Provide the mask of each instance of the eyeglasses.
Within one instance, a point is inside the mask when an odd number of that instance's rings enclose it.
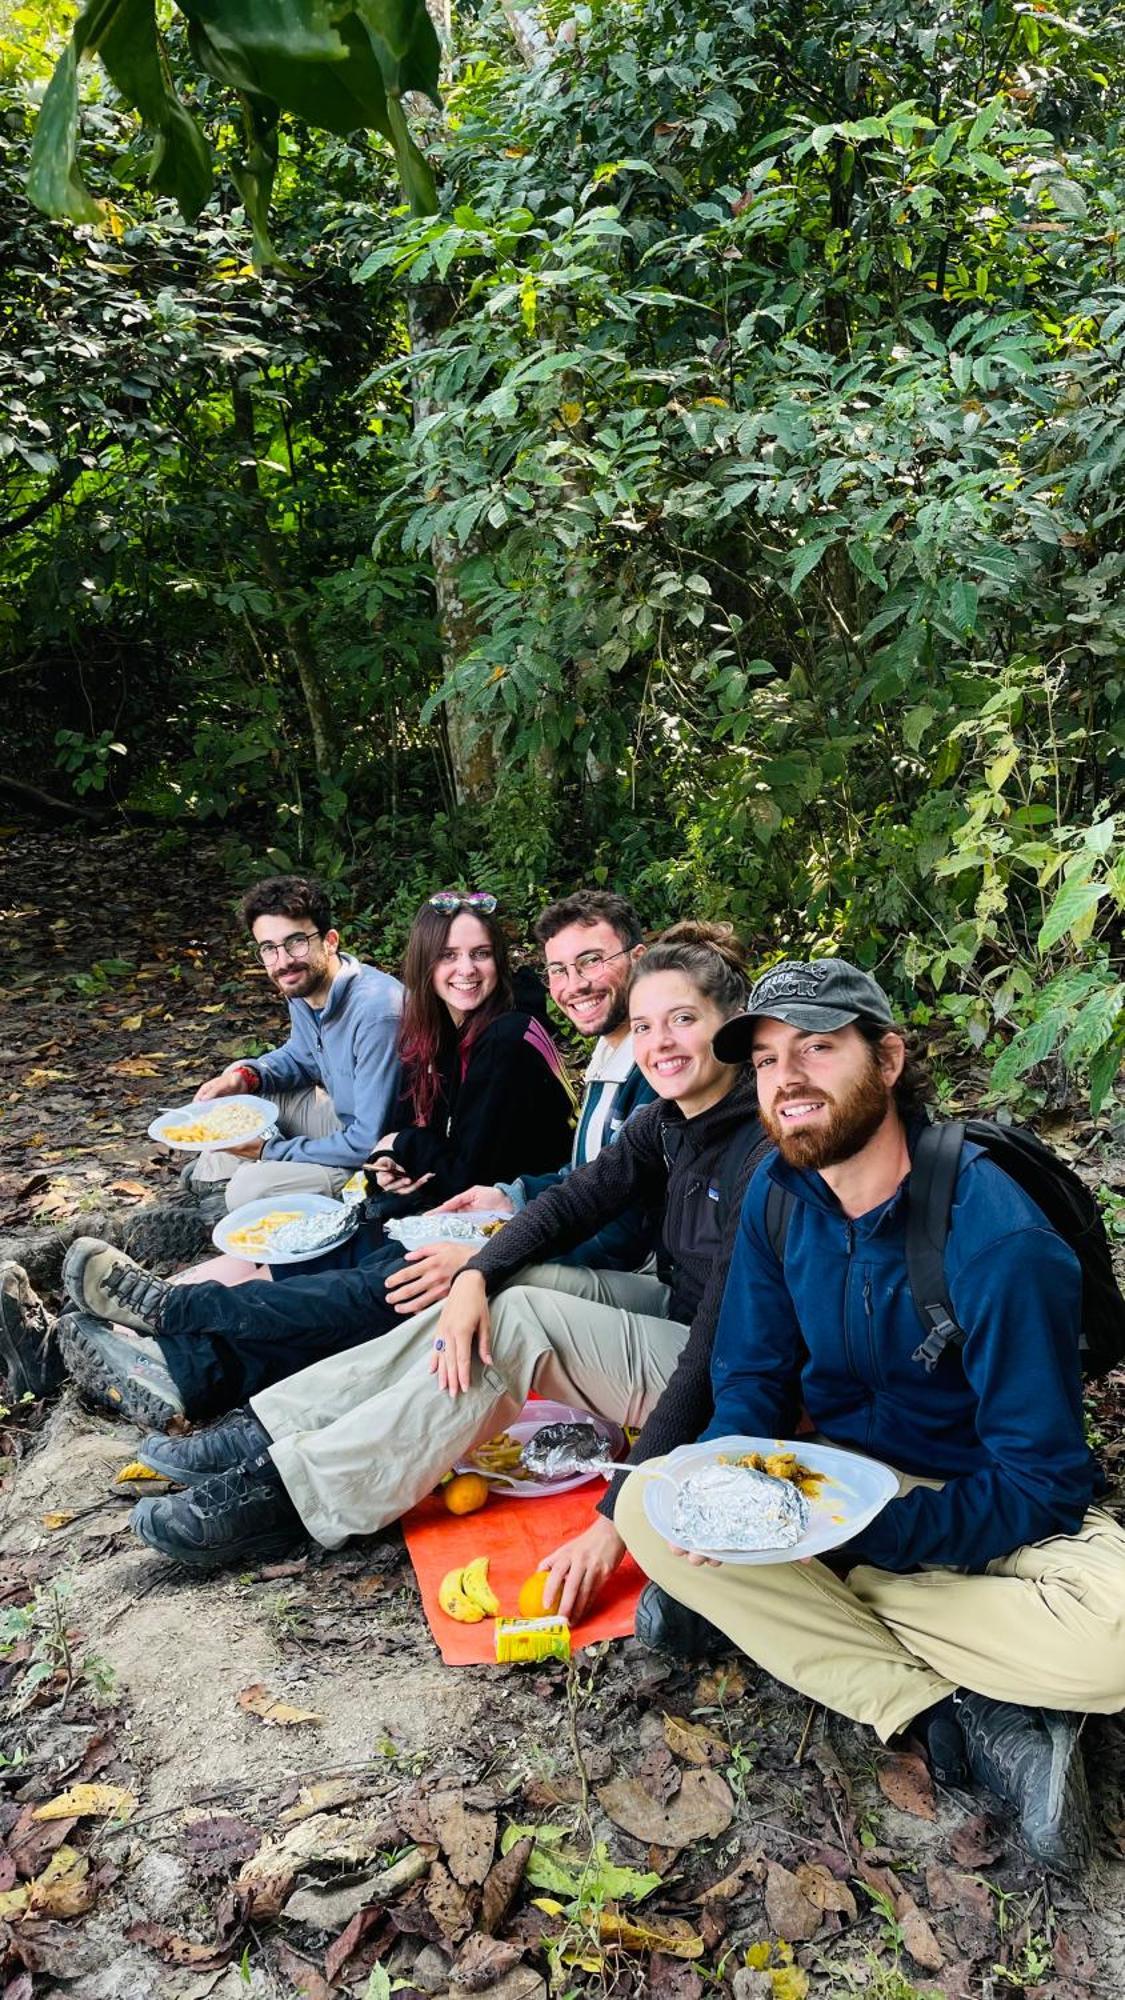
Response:
[[[270,941],[263,942],[257,946],[257,954],[263,963],[267,965],[272,964],[282,951],[290,961],[298,963],[307,961],[312,941],[322,935],[315,930],[308,933],[293,932],[277,943]]]
[[[545,969],[549,981],[556,982],[564,978],[569,971],[581,978],[592,977],[605,965],[620,957],[630,955],[625,948],[609,955],[595,949],[582,953],[572,962],[553,961],[547,963]]]
[[[428,898],[428,905],[444,915],[452,915],[460,910],[491,915],[498,907],[498,898],[490,892],[474,891],[463,896],[453,891],[440,891]]]

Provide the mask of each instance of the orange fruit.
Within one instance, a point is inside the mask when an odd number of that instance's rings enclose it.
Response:
[[[485,1505],[489,1497],[489,1482],[479,1474],[473,1473],[456,1474],[443,1488],[443,1495],[446,1507],[454,1515],[466,1515],[477,1511]]]
[[[518,1596],[518,1613],[521,1618],[530,1619],[551,1615],[551,1609],[545,1601],[545,1593],[551,1581],[547,1571],[539,1570],[532,1574],[521,1586]]]

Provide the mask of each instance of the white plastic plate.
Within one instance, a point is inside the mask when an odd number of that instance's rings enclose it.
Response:
[[[326,1196],[311,1192],[278,1193],[270,1198],[244,1204],[221,1219],[212,1230],[212,1240],[219,1251],[250,1261],[277,1266],[299,1264],[321,1257],[352,1233],[358,1221],[355,1209]],[[340,1224],[339,1234],[317,1248],[302,1252],[285,1253],[279,1250],[271,1250],[266,1242],[254,1254],[230,1241],[232,1233],[273,1213],[319,1215],[330,1212],[338,1217]]]
[[[559,1423],[588,1423],[593,1425],[604,1439],[608,1455],[619,1456],[624,1448],[625,1436],[621,1427],[611,1421],[574,1407],[544,1399],[527,1401],[518,1419],[507,1426],[508,1435],[522,1446],[547,1425]],[[578,1488],[604,1476],[596,1471],[581,1472],[563,1479],[547,1480],[531,1477],[510,1480],[500,1475],[487,1473],[471,1452],[454,1466],[456,1472],[485,1472],[493,1484],[514,1497],[529,1499],[564,1493]]]
[[[747,1565],[787,1562],[821,1554],[846,1542],[867,1525],[898,1492],[898,1476],[883,1463],[839,1448],[807,1441],[745,1436],[728,1436],[679,1448],[668,1456],[662,1469],[678,1482],[705,1464],[754,1452],[765,1455],[791,1450],[806,1467],[827,1475],[816,1498],[809,1500],[810,1522],[802,1538],[790,1548],[742,1551],[691,1550],[724,1563]],[[673,1528],[676,1491],[665,1479],[651,1478],[643,1487],[643,1506],[650,1524],[671,1544],[686,1546]]]
[[[195,1154],[210,1147],[237,1148],[262,1138],[274,1127],[278,1107],[273,1101],[246,1093],[164,1109],[148,1128],[148,1136],[162,1146]],[[222,1114],[233,1106],[253,1110],[257,1115],[257,1122],[253,1127],[227,1139],[219,1137],[196,1141],[175,1140],[167,1136],[167,1128],[193,1124],[221,1123]]]

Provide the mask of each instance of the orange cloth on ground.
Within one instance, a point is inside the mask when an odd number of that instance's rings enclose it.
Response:
[[[418,1580],[426,1616],[446,1665],[495,1663],[495,1621],[490,1617],[478,1624],[459,1624],[438,1606],[438,1586],[447,1572],[485,1554],[490,1558],[489,1581],[505,1616],[517,1616],[518,1588],[553,1550],[590,1526],[594,1511],[607,1488],[601,1479],[564,1494],[523,1501],[498,1492],[476,1513],[455,1518],[437,1495],[426,1498],[401,1519],[405,1540]],[[571,1626],[573,1650],[605,1639],[632,1634],[636,1601],[646,1579],[627,1554],[585,1617]]]

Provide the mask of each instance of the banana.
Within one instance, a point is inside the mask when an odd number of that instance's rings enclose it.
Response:
[[[465,1593],[462,1587],[464,1569],[454,1569],[447,1573],[439,1585],[438,1598],[440,1607],[449,1616],[459,1622],[468,1623],[483,1622],[485,1611]]]
[[[500,1613],[500,1603],[488,1583],[489,1557],[483,1556],[475,1559],[464,1568],[461,1577],[461,1589],[465,1596],[487,1616],[494,1616]]]

